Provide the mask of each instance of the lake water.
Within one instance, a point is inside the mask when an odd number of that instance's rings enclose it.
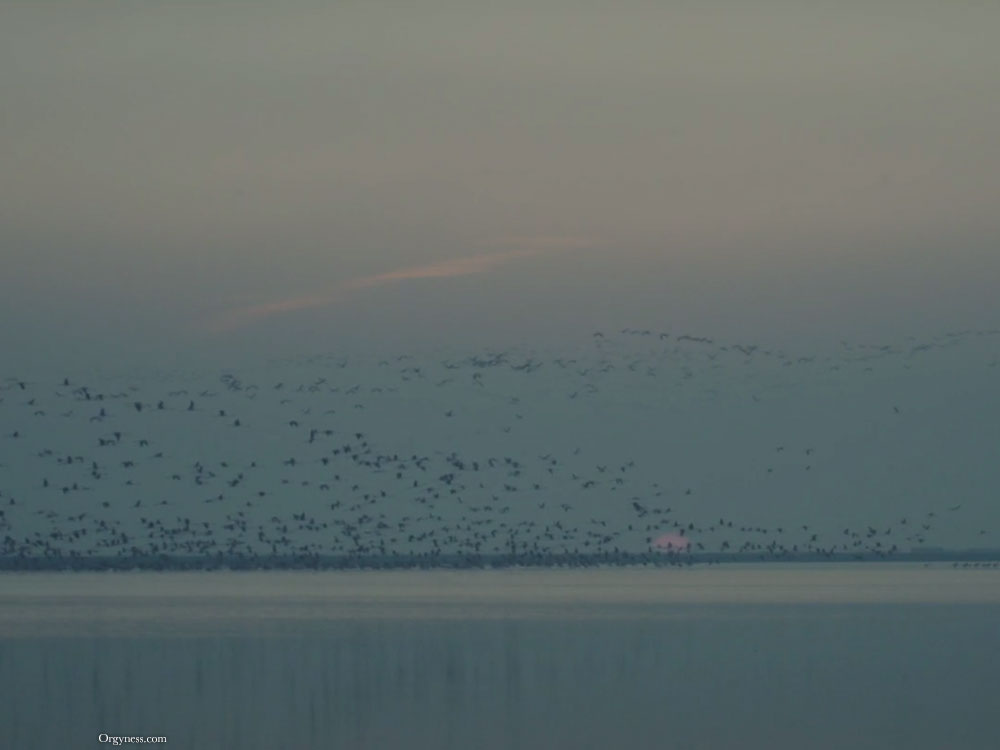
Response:
[[[1000,569],[846,564],[832,566],[771,565],[682,569],[528,570],[448,572],[8,574],[0,577],[0,721],[4,747],[65,748],[100,746],[98,735],[163,735],[171,747],[194,748],[845,748],[994,748],[1000,733],[995,711],[1000,702]]]

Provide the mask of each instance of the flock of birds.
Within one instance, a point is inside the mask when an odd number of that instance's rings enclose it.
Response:
[[[460,355],[406,355],[361,361],[332,355],[273,362],[238,373],[155,374],[136,381],[118,377],[5,378],[0,383],[0,560],[7,567],[123,565],[434,565],[631,563],[648,560],[894,558],[947,543],[986,549],[999,547],[984,514],[997,484],[970,490],[968,496],[881,486],[871,498],[858,498],[858,487],[899,476],[907,463],[925,465],[924,443],[905,444],[906,435],[935,431],[939,412],[920,412],[964,356],[957,392],[981,399],[1000,359],[1000,331],[969,331],[901,345],[847,345],[828,355],[794,356],[766,347],[644,329],[594,333],[561,357],[513,350]],[[684,552],[664,555],[655,543],[664,533],[689,539]],[[904,440],[902,452],[873,469],[872,451],[891,451],[895,440]],[[994,395],[978,412],[1000,411]],[[976,471],[994,471],[973,456]]]

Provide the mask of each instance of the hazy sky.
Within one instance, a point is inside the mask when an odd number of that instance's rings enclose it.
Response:
[[[737,2],[733,1],[572,3],[346,2],[322,8],[300,3],[42,3],[1,1],[0,16],[0,344],[8,370],[103,358],[131,362],[371,345],[401,347],[491,341],[549,342],[571,332],[636,324],[748,339],[884,338],[1000,324],[1000,188],[999,5],[992,2]]]

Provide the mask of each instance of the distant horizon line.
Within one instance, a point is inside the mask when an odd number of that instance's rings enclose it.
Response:
[[[477,554],[447,553],[300,555],[207,555],[63,556],[40,557],[11,555],[0,556],[0,572],[107,571],[186,571],[337,570],[389,570],[412,569],[444,570],[467,569],[619,567],[683,567],[737,564],[768,564],[821,563],[835,565],[857,563],[952,563],[956,566],[1000,569],[1000,548],[958,548],[925,547],[891,554],[838,552],[829,553],[815,552],[774,554],[754,552],[721,553],[677,551],[576,553],[507,553]]]

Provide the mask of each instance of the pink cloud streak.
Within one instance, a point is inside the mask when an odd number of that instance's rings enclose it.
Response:
[[[352,291],[412,280],[457,277],[485,273],[513,260],[530,257],[565,249],[588,247],[591,243],[579,238],[540,237],[536,238],[503,238],[489,243],[512,245],[518,249],[478,256],[459,258],[436,263],[405,268],[351,280],[330,292],[283,299],[235,309],[223,313],[209,320],[204,327],[210,333],[224,333],[278,314],[328,306],[343,300]]]

